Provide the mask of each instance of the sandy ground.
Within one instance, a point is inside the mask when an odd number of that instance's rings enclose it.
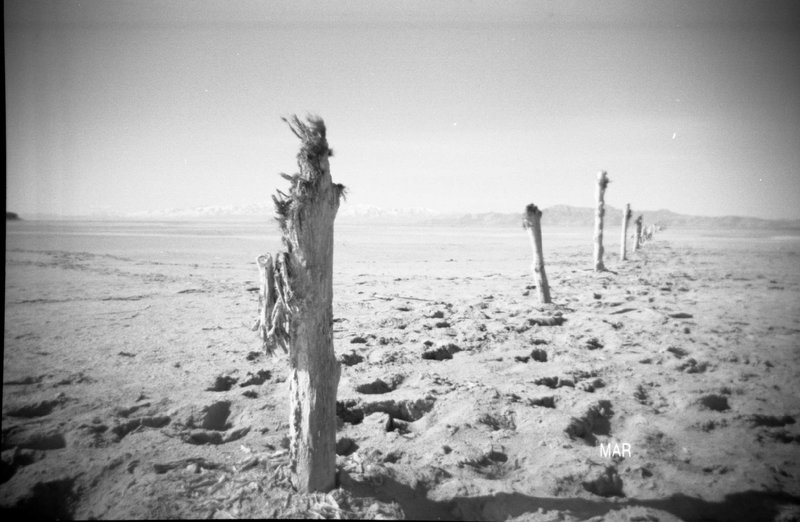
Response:
[[[255,255],[271,249],[257,243],[241,260],[165,250],[160,255],[112,248],[36,247],[7,240],[4,332],[1,506],[22,514],[62,518],[279,517],[299,516],[527,520],[798,520],[800,514],[800,242],[795,238],[710,238],[667,230],[621,264],[614,244],[607,245],[606,273],[591,272],[591,230],[585,244],[545,243],[545,258],[554,304],[539,307],[529,268],[530,250],[524,231],[482,231],[464,238],[429,230],[378,245],[353,230],[338,236],[334,291],[335,347],[343,366],[340,386],[339,489],[328,495],[293,495],[286,479],[287,362],[262,355],[252,325],[257,309]],[[610,445],[613,455],[602,455],[600,444]]]

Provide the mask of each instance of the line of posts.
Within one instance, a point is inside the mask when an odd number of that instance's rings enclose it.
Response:
[[[542,211],[532,203],[526,206],[523,222],[523,226],[529,232],[533,255],[533,275],[540,303],[546,304],[551,302],[550,291],[545,271],[541,232],[541,225]],[[595,212],[593,253],[594,269],[597,272],[605,271],[603,239],[605,208],[605,192],[610,182],[606,171],[600,171],[597,175]],[[633,238],[633,251],[639,251],[645,242],[651,240],[658,227],[652,224],[645,228],[643,226],[643,217],[641,213],[635,220],[635,232]],[[627,261],[627,254],[628,228],[632,215],[630,204],[626,204],[622,214],[620,261]]]
[[[302,143],[297,157],[300,173],[291,176],[283,175],[290,183],[289,194],[279,191],[273,199],[285,249],[272,258],[269,254],[259,256],[257,263],[261,282],[258,319],[254,327],[260,334],[266,351],[273,354],[279,346],[288,353],[290,366],[289,443],[292,481],[299,492],[328,491],[336,487],[336,399],[340,368],[333,349],[332,310],[333,223],[345,188],[332,182],[328,160],[331,155],[326,136],[326,129],[321,117],[308,117],[304,123],[295,116],[285,121]],[[539,300],[543,304],[552,302],[545,269],[541,229],[542,210],[530,203],[525,209],[523,225],[529,233],[533,255],[532,268]],[[609,182],[606,171],[597,174],[594,240],[594,270],[604,272],[603,254],[604,194]],[[656,231],[653,225],[644,231],[641,214],[635,222],[634,252]],[[628,203],[623,214],[620,259],[626,261],[627,227],[632,214]]]

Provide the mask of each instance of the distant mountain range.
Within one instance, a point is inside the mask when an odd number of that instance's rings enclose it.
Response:
[[[336,222],[353,224],[428,225],[486,227],[520,227],[522,222],[522,212],[500,213],[496,212],[456,214],[441,213],[427,208],[398,208],[386,209],[370,205],[352,205],[345,202],[341,205]],[[105,211],[85,216],[74,216],[69,219],[158,220],[270,220],[273,215],[272,203],[237,206],[210,206],[185,209],[172,209],[124,214]],[[731,216],[715,217],[682,215],[668,210],[640,211],[634,210],[634,218],[641,214],[645,224],[656,224],[669,228],[700,229],[790,229],[800,230],[800,220],[772,220],[750,217]],[[542,226],[566,226],[579,227],[592,226],[594,222],[594,209],[589,207],[576,207],[564,205],[558,205],[543,209]],[[609,226],[620,226],[623,210],[606,205],[605,223]],[[35,219],[59,219],[54,216],[30,216]]]
[[[634,211],[632,220],[642,214],[644,224],[656,224],[669,228],[700,229],[800,229],[800,220],[772,220],[750,217],[731,216],[713,217],[684,215],[663,209],[654,211]],[[522,212],[517,213],[488,213],[433,217],[427,221],[431,224],[471,226],[520,226],[522,221]],[[564,205],[557,205],[542,210],[542,226],[593,226],[595,209],[587,207],[575,207]],[[620,226],[622,219],[622,210],[611,206],[606,206],[604,223],[609,226]]]

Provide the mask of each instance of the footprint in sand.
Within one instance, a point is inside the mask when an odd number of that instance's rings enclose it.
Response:
[[[561,387],[575,387],[575,383],[572,379],[560,377],[541,377],[534,380],[533,383],[539,385],[546,386],[553,389]]]
[[[395,390],[403,381],[405,377],[401,373],[390,377],[385,380],[378,378],[371,382],[362,384],[355,387],[356,392],[364,394],[385,394]]]
[[[352,454],[360,448],[352,438],[343,437],[336,441],[336,454],[340,456],[347,456]]]
[[[420,419],[433,408],[436,399],[430,396],[422,399],[413,400],[409,399],[399,400],[390,399],[363,403],[358,400],[349,400],[337,401],[336,412],[337,417],[344,423],[355,425],[363,423],[365,418],[377,413],[385,414],[385,418],[377,416],[371,420],[384,426],[384,431],[402,431],[408,429],[408,424]]]
[[[440,361],[454,358],[453,354],[462,350],[457,344],[450,343],[435,349],[428,349],[421,354],[422,359]]]
[[[748,417],[753,426],[776,427],[782,427],[791,424],[795,424],[795,419],[788,415],[778,416],[770,415],[755,414]]]
[[[205,391],[221,392],[228,391],[238,382],[238,379],[229,375],[222,374],[217,376],[212,384]]]
[[[10,450],[3,451],[2,460],[0,463],[0,484],[7,482],[16,473],[19,468],[24,467],[44,458],[44,453],[36,450],[26,449],[22,449],[17,446]]]
[[[254,386],[263,384],[267,380],[271,378],[271,373],[269,370],[265,370],[261,369],[263,370],[259,370],[255,373],[248,372],[244,380],[240,385],[240,387]]]
[[[43,400],[35,403],[27,404],[13,408],[10,408],[5,414],[12,417],[27,418],[31,418],[42,417],[50,414],[56,407],[61,405],[65,402],[65,398],[57,398],[59,399],[47,400]]]
[[[491,428],[492,431],[506,430],[515,431],[517,427],[513,417],[513,412],[508,411],[503,414],[499,415],[488,413],[484,413],[477,418],[477,423],[486,425]]]
[[[364,361],[364,357],[357,353],[353,351],[343,354],[339,357],[339,361],[342,365],[349,366],[353,366],[360,363]]]
[[[563,324],[566,320],[565,318],[559,315],[555,315],[551,317],[530,318],[527,320],[529,325],[534,326],[559,326]]]
[[[592,337],[586,341],[584,347],[589,350],[594,350],[603,348],[604,345],[595,337]]]
[[[36,430],[30,431],[13,427],[3,432],[3,449],[17,447],[21,449],[40,450],[52,450],[61,449],[66,447],[66,439],[63,433],[57,430]]]
[[[191,416],[186,423],[187,430],[182,431],[181,438],[184,442],[195,445],[203,445],[208,444],[217,445],[235,441],[245,436],[250,431],[250,427],[235,429],[229,419],[231,412],[231,401],[218,401],[202,409],[198,422]],[[199,426],[195,425],[199,422]]]
[[[604,497],[624,497],[623,487],[623,483],[615,467],[609,465],[605,470],[592,480],[582,482],[582,485],[586,490],[596,495]]]
[[[161,428],[167,426],[171,420],[171,416],[149,416],[136,418],[125,421],[114,426],[111,430],[115,437],[115,441],[119,442],[128,435],[136,431],[146,428]]]
[[[583,381],[578,382],[575,387],[579,390],[589,393],[593,393],[597,389],[601,388],[605,386],[605,382],[600,378],[594,378],[594,379]]]
[[[689,358],[678,366],[678,370],[682,371],[689,374],[704,373],[708,367],[708,362],[698,362],[693,358]]]
[[[553,396],[542,396],[544,397],[534,398],[528,399],[528,404],[532,406],[542,407],[554,409],[555,407],[556,398]]]
[[[14,379],[6,381],[3,381],[3,385],[26,385],[37,384],[41,382],[47,375],[40,375],[38,376],[29,376],[23,377],[19,379]]]
[[[686,356],[689,352],[682,348],[678,347],[670,346],[665,350],[671,353],[676,357],[680,359]]]
[[[547,362],[548,358],[547,353],[544,349],[536,348],[532,350],[530,355],[533,361],[540,362]]]
[[[502,478],[510,472],[519,468],[517,462],[510,462],[507,453],[501,448],[496,448],[492,447],[484,451],[478,456],[464,459],[458,462],[457,466],[461,468],[468,466],[473,469],[478,473],[490,479],[498,479]]]
[[[701,408],[719,412],[725,411],[730,409],[727,397],[717,394],[708,394],[699,398],[697,402]]]
[[[580,417],[573,417],[570,422],[565,431],[572,439],[582,439],[587,445],[594,446],[596,442],[596,435],[610,435],[610,424],[609,420],[614,414],[611,402],[607,400],[600,400],[588,408],[586,412]]]

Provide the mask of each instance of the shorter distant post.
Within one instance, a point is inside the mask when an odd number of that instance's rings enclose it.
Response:
[[[622,223],[621,246],[620,253],[620,261],[625,261],[627,258],[626,254],[627,240],[627,236],[628,226],[632,213],[630,209],[630,204],[626,204],[626,208],[623,212]]]
[[[605,270],[603,259],[604,252],[603,243],[603,223],[605,210],[604,209],[604,194],[609,181],[606,171],[600,171],[597,175],[596,198],[595,226],[594,239],[594,270],[599,272]]]
[[[640,249],[642,245],[642,228],[643,216],[639,215],[635,221],[636,228],[635,233],[634,252]]]
[[[533,254],[533,261],[532,265],[534,278],[537,288],[540,303],[546,304],[551,302],[549,287],[546,276],[543,255],[541,228],[541,221],[542,211],[533,204],[527,205],[523,225],[527,230],[530,237]]]

